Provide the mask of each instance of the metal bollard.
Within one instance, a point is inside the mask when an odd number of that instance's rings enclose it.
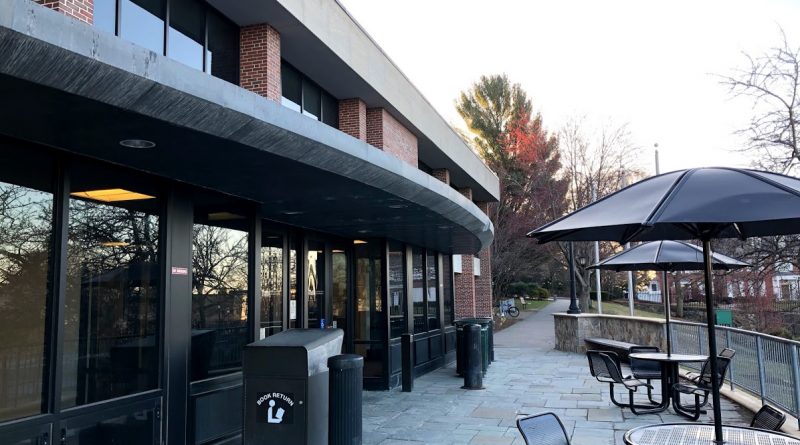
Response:
[[[493,320],[490,320],[489,323],[488,339],[489,349],[489,363],[494,362],[495,360],[494,350],[493,333],[494,324]]]
[[[328,440],[330,445],[360,445],[362,441],[362,404],[363,370],[364,361],[362,356],[354,354],[343,354],[328,358],[329,378],[329,405]]]
[[[463,389],[469,389],[474,390],[483,389],[482,380],[483,376],[482,369],[481,330],[481,326],[477,324],[471,324],[464,327],[464,350],[465,354],[464,373],[464,384]]]

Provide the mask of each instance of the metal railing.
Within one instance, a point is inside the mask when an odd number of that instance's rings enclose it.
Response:
[[[798,418],[798,429],[800,429],[800,342],[790,340],[740,329],[717,326],[716,331],[718,351],[726,347],[737,351],[731,362],[726,380],[732,389],[739,387],[761,398],[762,402],[769,402]],[[670,324],[673,342],[673,351],[677,353],[700,354],[708,354],[707,327],[703,324],[675,321]],[[694,369],[699,369],[700,364],[686,365]]]

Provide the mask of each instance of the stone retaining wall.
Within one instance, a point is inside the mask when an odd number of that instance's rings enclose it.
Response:
[[[662,319],[610,315],[554,313],[556,343],[555,348],[562,351],[584,353],[587,349],[584,340],[593,337],[610,339],[644,345],[655,345],[666,351],[666,322]]]

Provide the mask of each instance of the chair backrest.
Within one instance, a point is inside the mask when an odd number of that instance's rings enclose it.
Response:
[[[780,431],[781,427],[786,422],[786,415],[769,405],[764,405],[755,415],[751,423],[750,427],[773,431]]]
[[[661,373],[661,364],[658,362],[650,360],[641,360],[629,356],[629,361],[631,370],[634,376],[635,377],[644,373]],[[657,346],[634,346],[629,348],[629,354],[640,353],[657,353],[661,351]]]
[[[725,378],[731,359],[726,357],[718,356],[716,357],[717,363],[718,381],[721,386]],[[698,384],[701,386],[705,386],[709,388],[712,386],[711,369],[710,361],[706,360],[703,365],[700,378]]]
[[[551,412],[545,412],[517,420],[517,427],[521,434],[527,445],[571,445],[564,427],[558,416]]]
[[[736,352],[735,350],[729,348],[725,348],[720,352],[719,352],[718,356],[727,358],[731,359],[735,356]]]
[[[621,383],[623,379],[619,365],[619,361],[615,353],[610,351],[588,350],[587,352],[587,356],[589,363],[591,375],[597,378],[609,378],[616,382]]]

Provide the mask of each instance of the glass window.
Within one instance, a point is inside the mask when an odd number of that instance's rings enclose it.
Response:
[[[284,263],[284,239],[280,234],[264,233],[262,238],[261,263],[261,339],[283,330]]]
[[[205,10],[194,0],[170,0],[170,6],[167,55],[171,58],[198,70],[203,70],[203,49],[205,38]]]
[[[117,0],[94,0],[93,5],[93,10],[92,14],[93,18],[93,25],[99,29],[100,29],[111,34],[116,34],[116,16],[117,12],[116,10]]]
[[[249,339],[247,328],[248,308],[247,304],[248,252],[248,233],[240,228],[246,217],[234,212],[220,211],[209,212],[196,209],[192,251],[192,380],[203,379],[241,370],[241,350]]]
[[[347,255],[345,247],[335,245],[332,250],[332,291],[331,302],[332,314],[331,327],[347,330],[348,292],[348,266]]]
[[[331,95],[324,91],[322,91],[322,121],[331,127],[338,128],[339,120],[338,100]]]
[[[425,301],[424,297],[425,289],[425,276],[424,263],[425,257],[422,249],[415,247],[412,250],[412,276],[413,282],[412,293],[414,324],[414,333],[419,333],[427,331],[425,312]]]
[[[45,315],[47,311],[53,225],[52,221],[53,197],[51,193],[52,170],[46,162],[26,162],[13,155],[12,148],[0,145],[0,237],[0,422],[42,413],[43,403],[43,379],[47,371]],[[31,176],[38,176],[35,172],[42,172],[42,181],[32,181]]]
[[[282,105],[299,112],[301,111],[302,95],[302,79],[300,73],[288,64],[282,62],[281,67],[281,73]]]
[[[297,293],[298,285],[297,262],[297,251],[295,237],[290,238],[289,251],[289,328],[295,328],[299,327],[298,310],[298,291]]]
[[[453,309],[454,311],[453,300],[453,289],[452,285],[453,281],[452,257],[449,255],[442,255],[442,281],[443,285],[442,288],[443,292],[442,296],[444,305],[443,322],[444,326],[449,326],[453,324],[454,318]]]
[[[432,330],[440,328],[438,315],[439,311],[439,298],[438,275],[438,266],[437,255],[429,252],[427,256],[427,263],[426,265],[427,271],[426,283],[427,291],[426,295],[427,303],[428,330]]]
[[[364,377],[378,377],[383,375],[384,366],[383,353],[383,345],[386,329],[382,285],[383,255],[380,241],[372,240],[368,242],[358,241],[354,244],[355,258],[355,301],[354,352],[364,356]]]
[[[159,54],[163,54],[164,48],[164,32],[165,0],[121,0],[120,29],[120,35],[125,39],[146,48]]]
[[[405,281],[406,277],[405,270],[405,263],[404,248],[403,243],[389,242],[389,275],[388,279],[390,319],[391,327],[391,338],[397,338],[406,331],[406,327]]]
[[[104,411],[99,419],[97,415],[88,415],[84,417],[73,418],[64,423],[64,440],[57,442],[67,445],[109,444],[120,445],[153,445],[159,442],[160,421],[155,407],[139,408],[133,408],[130,412],[124,413],[124,408]]]
[[[239,45],[240,41],[239,32],[239,28],[232,23],[215,12],[209,11],[207,18],[207,30],[208,36],[206,60],[206,71],[212,75],[237,85],[239,81]]]
[[[319,120],[321,116],[321,90],[317,85],[304,78],[303,81],[303,115]]]
[[[156,192],[150,186],[125,179],[123,175],[110,173],[106,166],[91,169],[79,166],[72,170],[69,216],[67,260],[67,276],[64,317],[64,334],[62,406],[68,408],[153,389],[158,386],[158,335],[160,299],[159,226],[160,203]]]
[[[326,303],[325,287],[326,279],[325,275],[326,271],[325,264],[325,247],[323,242],[312,240],[308,240],[307,262],[308,304],[308,328],[325,328],[324,324]]]

